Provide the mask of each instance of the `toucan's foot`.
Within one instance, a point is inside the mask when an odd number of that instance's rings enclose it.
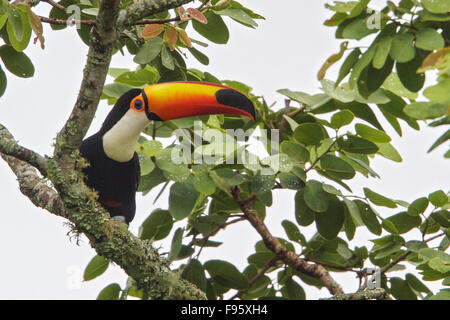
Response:
[[[115,216],[111,218],[113,221],[119,221],[125,223],[126,223],[126,218],[123,216]]]

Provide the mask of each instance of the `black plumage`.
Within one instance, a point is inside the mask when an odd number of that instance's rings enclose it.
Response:
[[[134,217],[136,208],[135,201],[135,195],[139,183],[140,173],[140,167],[137,153],[135,153],[130,161],[124,162],[119,162],[108,158],[104,151],[103,144],[103,135],[111,129],[122,117],[129,110],[129,106],[132,99],[141,93],[141,89],[132,89],[119,98],[115,105],[105,120],[99,132],[89,137],[82,142],[79,149],[80,155],[89,162],[89,166],[84,168],[85,182],[88,186],[94,189],[98,192],[99,196],[98,200],[106,210],[110,213],[111,217],[120,216],[124,216],[127,223],[132,221]]]

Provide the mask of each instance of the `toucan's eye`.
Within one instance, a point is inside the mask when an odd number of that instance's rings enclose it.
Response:
[[[143,108],[143,104],[141,100],[137,99],[139,100],[135,100],[134,104],[134,108],[137,110],[141,110]]]

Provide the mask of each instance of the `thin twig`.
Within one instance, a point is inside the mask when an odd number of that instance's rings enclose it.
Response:
[[[67,11],[65,7],[58,3],[52,0],[43,0],[41,1],[46,2],[52,6],[64,12],[66,12]]]
[[[38,16],[41,21],[42,22],[51,24],[56,25],[75,25],[80,24],[92,26],[95,22],[94,20],[78,20],[74,19],[68,20],[61,19],[49,18],[41,16]]]
[[[279,129],[279,137],[282,138],[283,133],[287,125],[287,121],[284,116],[288,116],[290,108],[290,104],[291,100],[289,99],[285,99],[285,102],[284,115],[281,120],[280,122]]]
[[[237,218],[226,223],[222,225],[215,228],[211,231],[205,236],[201,239],[197,240],[201,242],[200,248],[198,253],[197,253],[195,257],[198,258],[204,247],[204,246],[211,236],[215,235],[216,233],[222,229],[224,229],[228,226],[238,222],[246,220],[246,217],[244,216]],[[192,240],[190,244],[187,246],[190,246],[194,244],[196,240]]]

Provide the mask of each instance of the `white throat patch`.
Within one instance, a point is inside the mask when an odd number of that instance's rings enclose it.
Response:
[[[139,136],[142,131],[150,122],[144,112],[139,112],[129,109],[123,116],[109,131],[104,134],[103,139],[103,148],[106,155],[113,160],[120,162],[126,162],[131,160],[136,149]]]

